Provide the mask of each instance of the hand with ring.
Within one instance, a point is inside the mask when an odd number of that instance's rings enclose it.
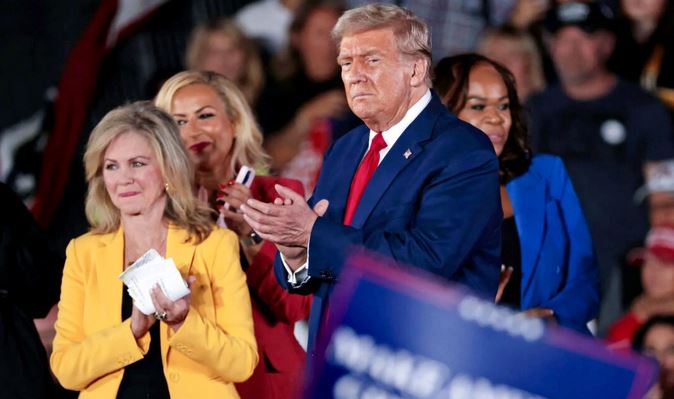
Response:
[[[165,295],[160,287],[157,285],[151,290],[150,295],[156,311],[154,317],[158,320],[164,322],[175,331],[177,331],[183,323],[189,311],[191,298],[191,294],[186,295],[186,296],[175,301],[172,301]],[[193,276],[189,276],[186,281],[189,288],[197,278]]]
[[[168,315],[166,311],[161,311],[163,312],[154,312],[154,317],[158,320],[163,321],[167,319],[167,315]]]
[[[175,331],[181,326],[189,310],[190,298],[189,294],[185,297],[174,302],[167,298],[157,285],[152,291],[151,295],[156,311],[153,315],[144,315],[135,305],[132,307],[131,324],[131,329],[135,338],[138,339],[148,332],[157,320],[163,321],[170,325]],[[196,279],[191,275],[186,281],[189,288]]]

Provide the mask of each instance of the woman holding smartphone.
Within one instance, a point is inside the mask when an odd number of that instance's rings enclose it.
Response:
[[[277,250],[272,243],[262,241],[245,221],[238,209],[249,197],[270,203],[279,196],[273,186],[280,184],[303,194],[301,182],[293,180],[257,175],[249,188],[234,180],[242,165],[264,170],[267,165],[268,157],[262,148],[262,137],[245,97],[236,86],[221,75],[211,72],[184,71],[175,75],[165,82],[155,99],[155,104],[170,113],[178,125],[183,143],[196,167],[199,196],[220,212],[227,226],[240,237],[242,261],[252,299],[254,326],[259,351],[260,361],[250,380],[236,386],[242,398],[292,398],[301,384],[305,353],[293,335],[294,322],[308,318],[311,302],[310,297],[292,295],[283,290],[275,279],[272,265]]]

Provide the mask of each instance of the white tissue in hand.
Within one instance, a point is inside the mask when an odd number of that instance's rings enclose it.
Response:
[[[175,301],[190,293],[190,291],[172,259],[163,259],[156,250],[151,249],[125,270],[119,277],[124,283],[130,296],[133,300],[136,307],[143,313],[147,315],[153,315],[156,310],[151,298],[150,293],[154,286],[158,284],[161,288],[163,292],[170,300]]]

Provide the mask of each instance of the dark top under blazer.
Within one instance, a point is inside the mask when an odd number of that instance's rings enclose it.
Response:
[[[309,254],[309,282],[290,291],[314,294],[309,324],[309,353],[313,354],[316,335],[325,303],[353,246],[361,247],[403,263],[423,269],[453,281],[457,281],[486,297],[494,298],[498,283],[500,264],[500,232],[502,215],[498,175],[498,162],[489,139],[480,131],[452,115],[433,93],[432,100],[402,134],[379,165],[365,190],[356,210],[351,227],[342,223],[351,180],[368,146],[369,128],[361,125],[337,141],[325,157],[323,168],[311,200],[311,205],[322,199],[330,200],[326,215],[317,219],[311,232]],[[287,274],[278,255],[275,265],[277,280],[288,289]]]
[[[588,226],[572,184],[561,159],[550,155],[536,155],[527,173],[512,180],[506,186],[513,207],[521,248],[522,279],[521,284],[521,309],[537,307],[552,309],[560,325],[589,334],[586,324],[597,315],[599,304],[599,292],[598,271],[591,238]]]

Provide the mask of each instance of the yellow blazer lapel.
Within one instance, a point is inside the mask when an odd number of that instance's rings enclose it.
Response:
[[[107,321],[112,326],[121,323],[122,292],[123,286],[122,282],[118,277],[120,273],[124,270],[123,260],[124,248],[124,237],[121,227],[115,232],[101,236],[102,245],[103,245],[100,262],[97,262],[96,272],[101,301],[103,319]]]
[[[183,278],[187,278],[190,273],[196,247],[192,242],[187,242],[188,235],[185,230],[170,223],[166,244],[166,258],[172,258]]]
[[[183,278],[187,278],[190,273],[196,247],[191,242],[187,242],[188,235],[186,231],[178,226],[170,223],[167,235],[166,246],[166,259],[172,258],[180,273]],[[168,339],[172,333],[165,323],[160,323],[160,333],[163,338],[161,342],[161,350],[163,362],[165,368],[167,363],[169,350]]]

